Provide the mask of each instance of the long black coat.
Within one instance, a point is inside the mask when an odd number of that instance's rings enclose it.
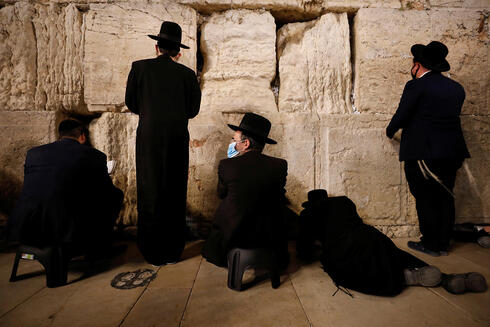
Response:
[[[311,237],[318,237],[322,244],[321,262],[324,269],[336,284],[350,289],[369,294],[388,296],[393,296],[398,294],[404,289],[405,285],[403,270],[407,268],[414,268],[428,265],[412,255],[397,248],[389,238],[372,226],[364,224],[362,220],[357,213],[355,204],[347,197],[341,196],[339,197],[330,197],[312,204],[307,203],[300,219],[307,219],[316,226],[309,229],[317,232]]]
[[[285,205],[285,187],[287,172],[287,164],[285,160],[268,156],[256,151],[251,151],[237,157],[221,160],[219,164],[218,177],[218,195],[222,200],[215,215],[211,233],[204,247],[203,255],[208,261],[220,266],[226,266],[226,260],[227,252],[234,247],[247,248],[270,248],[274,249],[282,266],[286,265],[288,261],[287,239],[286,226],[283,214],[283,209]]]
[[[398,108],[386,130],[387,136],[391,138],[401,128],[403,129],[400,147],[399,161],[436,159],[447,158],[458,159],[469,158],[469,154],[466,146],[461,127],[460,115],[465,96],[464,88],[458,83],[436,72],[429,72],[420,78],[407,82],[404,89]]]
[[[188,119],[195,117],[199,111],[201,94],[195,73],[184,65],[174,62],[167,54],[156,58],[133,62],[128,78],[126,92],[126,104],[130,111],[139,115],[136,144],[137,195],[138,199],[138,246],[146,260],[153,264],[161,264],[179,259],[185,243],[185,220],[189,154],[188,153],[189,136],[187,128]]]
[[[69,138],[65,138],[59,141],[30,149],[27,153],[24,169],[24,182],[22,192],[9,220],[9,234],[10,238],[25,244],[37,246],[59,245],[63,243],[67,243],[87,249],[109,239],[116,218],[122,203],[122,192],[114,186],[107,172],[106,157],[102,152]]]

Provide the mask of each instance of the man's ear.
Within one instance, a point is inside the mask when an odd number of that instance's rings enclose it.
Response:
[[[159,51],[158,44],[155,44],[155,51],[157,57],[159,55]]]
[[[250,143],[249,139],[245,139],[244,143],[243,141],[245,148],[245,150],[249,149],[250,145]]]

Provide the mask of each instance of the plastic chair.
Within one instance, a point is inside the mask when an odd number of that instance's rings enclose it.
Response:
[[[46,273],[46,284],[48,288],[52,288],[64,285],[67,283],[68,265],[70,258],[62,247],[50,247],[38,248],[31,246],[23,245],[19,245],[16,255],[10,279],[10,282],[12,282],[29,277],[29,274],[22,276],[17,276],[17,271],[19,263],[21,259],[30,260],[36,260],[40,262],[44,268]]]
[[[276,256],[271,249],[246,249],[234,248],[228,252],[228,288],[238,291],[246,289],[245,285],[242,285],[242,281],[243,275],[246,269],[255,268],[268,269],[271,280],[272,288],[277,289],[280,285],[280,276]]]

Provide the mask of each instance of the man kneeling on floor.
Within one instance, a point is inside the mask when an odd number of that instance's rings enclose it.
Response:
[[[114,186],[108,173],[105,154],[87,145],[88,131],[81,122],[74,120],[65,120],[60,123],[58,130],[60,139],[55,142],[30,149],[27,153],[24,169],[24,182],[22,192],[9,220],[9,238],[22,244],[39,247],[52,246],[63,246],[77,255],[84,254],[94,259],[107,254],[112,240],[113,228],[122,204],[123,192]]]
[[[209,262],[222,267],[227,267],[227,252],[233,248],[271,248],[275,252],[280,268],[285,268],[289,261],[286,227],[283,214],[283,209],[285,205],[285,187],[287,171],[287,164],[285,160],[268,156],[261,153],[265,144],[277,144],[274,140],[267,138],[272,124],[265,118],[252,113],[246,113],[239,126],[227,125],[236,132],[228,149],[228,159],[220,160],[218,172],[218,195],[222,200],[216,213],[210,235],[204,246],[203,255]]]
[[[467,291],[478,292],[484,292],[487,288],[486,280],[480,273],[455,274],[447,275],[442,273],[437,267],[431,266],[414,256],[400,249],[385,235],[372,226],[363,223],[357,212],[355,204],[346,196],[328,197],[326,190],[321,189],[308,192],[308,201],[303,204],[304,209],[300,216],[301,223],[300,236],[297,243],[298,257],[312,259],[313,243],[318,239],[322,244],[321,263],[336,285],[368,294],[387,296],[394,296],[400,293],[407,286],[419,285],[429,287],[434,287],[441,284],[448,291],[455,294],[460,294]]]

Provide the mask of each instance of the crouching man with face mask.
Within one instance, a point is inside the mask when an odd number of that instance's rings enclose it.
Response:
[[[231,143],[228,148],[228,159],[220,160],[218,172],[218,196],[222,200],[216,212],[211,232],[203,250],[203,256],[210,262],[216,265],[226,267],[228,251],[235,247],[244,248],[270,248],[274,250],[283,269],[288,265],[289,257],[285,223],[283,215],[283,209],[286,203],[285,194],[285,187],[287,172],[287,164],[285,160],[268,156],[261,153],[266,143],[271,144],[277,144],[274,140],[267,138],[272,124],[266,118],[252,113],[246,113],[239,126],[227,125],[235,132]]]

